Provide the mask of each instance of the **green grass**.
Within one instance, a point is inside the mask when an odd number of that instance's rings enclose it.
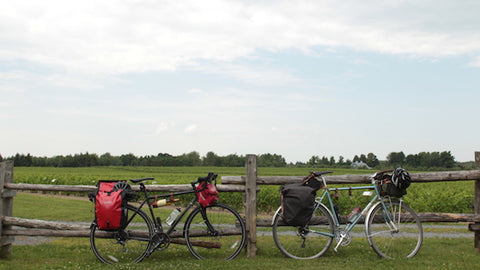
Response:
[[[34,246],[14,246],[12,258],[0,261],[0,269],[136,269],[223,269],[344,269],[477,269],[480,262],[480,254],[473,249],[472,239],[448,239],[438,238],[426,239],[419,254],[412,259],[390,260],[378,258],[364,238],[354,238],[350,246],[340,248],[338,253],[334,253],[331,248],[322,258],[311,260],[295,260],[284,258],[277,249],[272,238],[266,237],[258,237],[257,254],[256,258],[246,258],[245,252],[235,259],[231,261],[219,263],[215,261],[201,261],[194,259],[185,246],[173,245],[165,251],[157,252],[139,264],[105,265],[98,262],[91,250],[87,239],[58,238],[53,243]]]

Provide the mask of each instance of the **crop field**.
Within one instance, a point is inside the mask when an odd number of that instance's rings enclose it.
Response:
[[[210,172],[219,174],[218,181],[222,176],[245,175],[245,168],[239,167],[124,167],[109,167],[58,168],[50,167],[14,167],[14,183],[52,184],[61,185],[94,185],[100,180],[127,180],[132,178],[155,177],[154,181],[149,181],[148,184],[187,184]],[[413,183],[408,190],[408,194],[402,198],[417,212],[440,212],[463,213],[473,213],[474,191],[474,181],[462,181],[458,182]],[[370,170],[315,168],[265,168],[259,167],[258,176],[298,176],[307,175],[310,170],[333,170],[335,175],[354,174],[372,174],[376,171]],[[257,200],[259,212],[268,213],[275,210],[279,204],[279,186],[261,186]],[[365,204],[367,198],[361,196],[361,192],[339,192],[336,202],[343,214],[347,214],[354,207]],[[223,193],[219,195],[221,200],[239,209],[243,207],[241,193]],[[331,185],[328,187],[333,188],[342,185]]]

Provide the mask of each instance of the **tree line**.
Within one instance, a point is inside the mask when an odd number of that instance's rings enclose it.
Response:
[[[101,155],[86,152],[72,155],[48,157],[37,157],[30,154],[17,154],[4,160],[14,160],[15,166],[38,167],[79,167],[102,166],[206,166],[229,167],[241,167],[245,166],[245,155],[230,154],[225,156],[220,156],[211,151],[202,157],[198,152],[194,151],[183,155],[174,156],[167,153],[161,153],[154,155],[137,156],[133,154],[124,154],[119,156],[115,156],[107,152]],[[392,152],[387,155],[387,159],[382,161],[378,159],[376,155],[372,153],[356,155],[351,160],[339,155],[339,158],[314,155],[306,162],[287,163],[285,159],[282,155],[268,153],[259,155],[257,161],[259,167],[343,167],[347,168],[353,165],[357,167],[382,168],[389,168],[399,166],[407,168],[425,169],[434,168],[444,168],[448,169],[463,168],[464,164],[457,163],[449,150],[441,152],[423,152],[416,154],[405,155],[403,152]],[[0,154],[0,162],[4,159]]]

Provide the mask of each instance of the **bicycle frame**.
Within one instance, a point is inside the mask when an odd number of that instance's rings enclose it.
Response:
[[[141,182],[140,187],[145,195],[145,199],[137,209],[141,209],[146,203],[148,205],[149,211],[152,218],[153,223],[157,232],[162,233],[163,229],[160,217],[155,217],[152,204],[156,199],[160,198],[164,198],[189,194],[195,193],[195,190],[184,191],[172,193],[156,195],[149,195],[144,186]],[[194,197],[187,206],[173,222],[165,234],[169,235],[173,232],[180,221],[194,205],[199,199],[195,196]]]
[[[367,186],[347,187],[335,188],[335,191],[356,190],[375,190],[375,195],[370,201],[360,214],[356,216],[352,222],[347,222],[346,226],[342,234],[341,233],[336,246],[334,249],[335,253],[338,248],[342,243],[349,232],[351,232],[361,218],[364,216],[366,221],[370,215],[370,211],[375,208],[380,203],[386,214],[387,223],[391,227],[394,232],[398,230],[396,226],[393,222],[388,212],[384,203],[384,199],[381,197],[377,187],[375,184],[374,174],[371,177],[372,184]],[[321,178],[324,184],[324,191],[321,196],[316,198],[317,205],[314,211],[316,211],[320,205],[324,205],[323,200],[327,197],[329,207],[326,207],[330,213],[333,218],[335,225],[334,233],[338,232],[341,226],[335,207],[330,194],[330,190],[327,186],[325,179],[322,174]],[[313,233],[321,234],[326,235],[331,237],[335,237],[335,234],[330,234],[321,232],[317,232],[313,231]]]

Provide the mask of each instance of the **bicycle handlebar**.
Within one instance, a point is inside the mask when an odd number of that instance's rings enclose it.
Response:
[[[333,173],[333,171],[324,171],[320,172],[310,171],[310,174],[316,177],[321,176],[325,174]]]
[[[210,183],[214,181],[216,181],[218,174],[212,173],[214,172],[209,172],[207,176],[203,177],[198,177],[198,180],[193,182],[191,182],[192,187],[195,191],[196,185],[196,184],[204,182]],[[203,189],[198,191],[199,192],[206,188],[206,184]]]

